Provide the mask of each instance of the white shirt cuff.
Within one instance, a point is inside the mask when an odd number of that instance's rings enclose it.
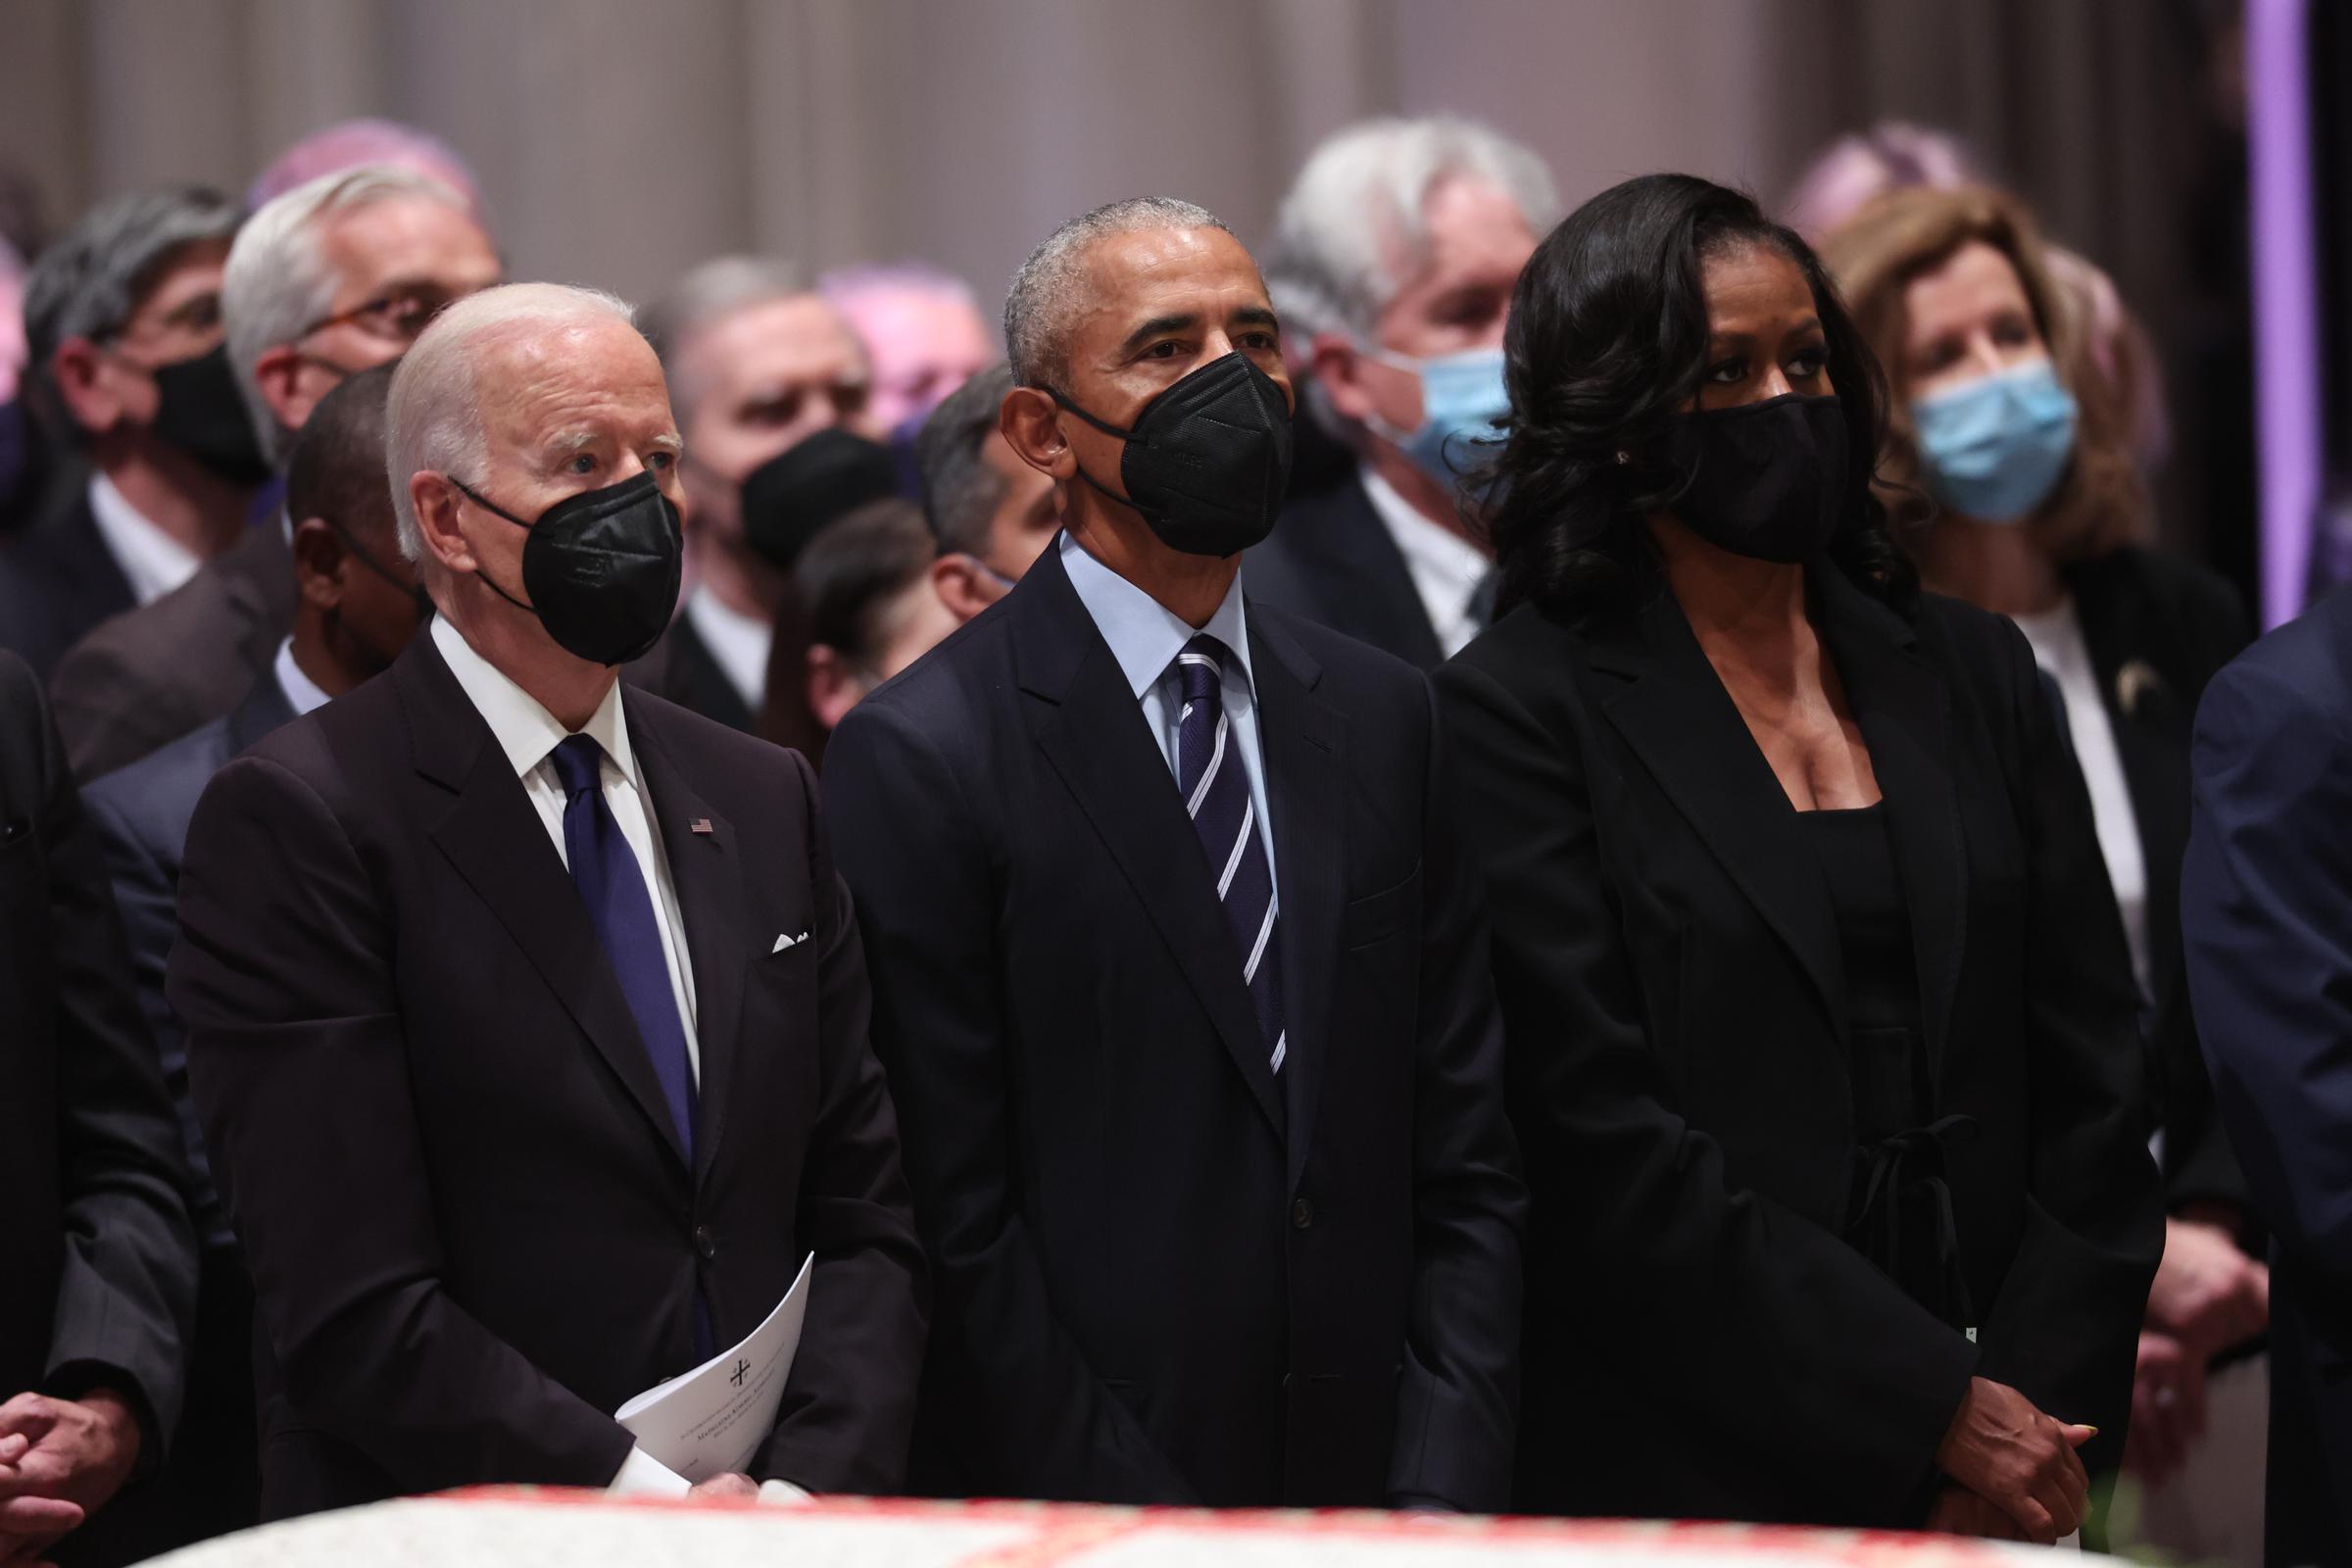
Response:
[[[608,1488],[609,1494],[683,1497],[691,1492],[691,1483],[654,1458],[642,1448],[632,1447]]]

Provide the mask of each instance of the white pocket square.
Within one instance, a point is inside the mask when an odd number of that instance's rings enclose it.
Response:
[[[797,936],[778,934],[770,954],[778,953],[807,941],[809,933],[804,932]]]

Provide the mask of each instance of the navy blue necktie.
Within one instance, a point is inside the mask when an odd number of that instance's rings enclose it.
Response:
[[[1183,705],[1178,731],[1178,784],[1207,859],[1268,1052],[1272,1071],[1279,1073],[1288,1050],[1282,1015],[1277,909],[1270,867],[1240,750],[1222,707],[1221,682],[1225,647],[1214,637],[1200,635],[1190,640],[1176,661]]]
[[[566,795],[564,828],[569,874],[584,904],[599,941],[619,981],[689,1161],[693,1155],[696,1094],[682,1022],[650,890],[633,852],[605,799],[601,777],[602,748],[591,736],[576,733],[557,745],[549,756]]]

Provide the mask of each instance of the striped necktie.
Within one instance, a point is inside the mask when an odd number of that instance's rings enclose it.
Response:
[[[1177,781],[1205,856],[1270,1056],[1271,1069],[1279,1074],[1288,1049],[1282,1016],[1277,907],[1271,874],[1244,762],[1221,702],[1224,647],[1215,637],[1200,635],[1189,641],[1175,662],[1183,703],[1178,734]]]

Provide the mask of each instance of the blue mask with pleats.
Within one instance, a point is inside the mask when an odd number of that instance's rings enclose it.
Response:
[[[1502,422],[1510,413],[1500,347],[1469,350],[1422,360],[1375,349],[1365,351],[1372,357],[1420,376],[1424,416],[1418,427],[1406,432],[1374,416],[1366,422],[1441,484],[1450,487],[1488,456],[1492,445],[1503,438]]]
[[[1974,380],[1912,405],[1926,488],[1944,508],[1975,520],[2004,523],[2025,520],[2048,498],[2063,476],[2073,456],[2079,416],[2077,401],[2059,380],[2051,361],[2042,359]]]

